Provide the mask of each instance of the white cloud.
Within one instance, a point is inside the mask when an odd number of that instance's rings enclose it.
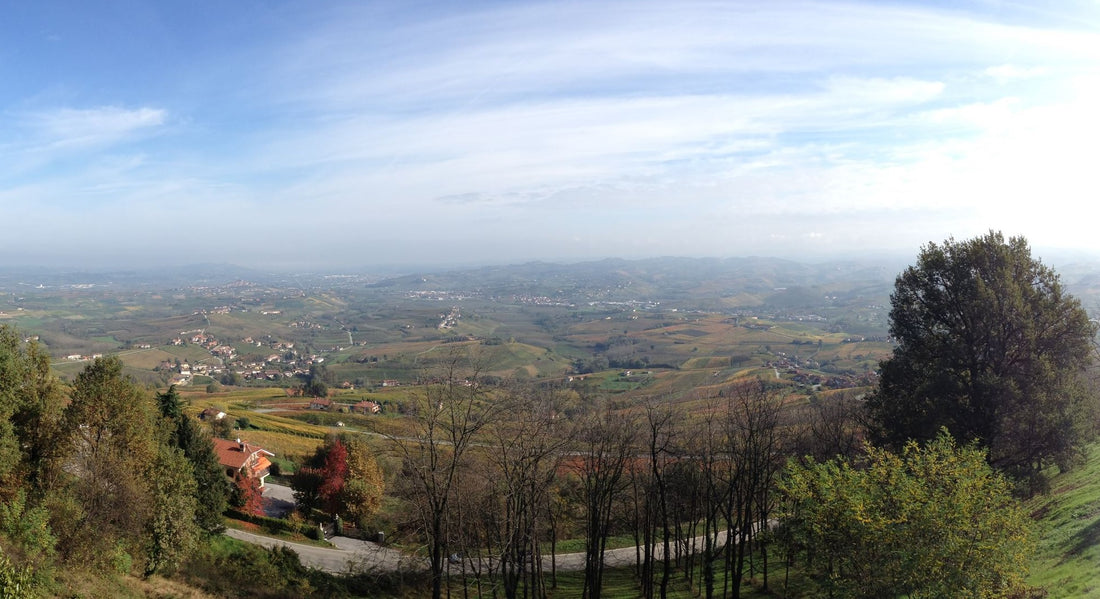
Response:
[[[811,242],[821,249],[854,238],[909,244],[996,227],[1085,233],[1084,218],[1068,224],[1045,213],[1064,213],[1088,197],[1092,139],[1096,139],[1100,34],[1004,17],[979,4],[958,7],[850,2],[696,2],[550,3],[488,4],[479,9],[349,4],[306,20],[241,56],[216,53],[219,64],[189,64],[188,70],[226,86],[219,94],[163,99],[173,112],[124,96],[97,108],[9,111],[0,139],[0,203],[26,198],[74,235],[92,223],[120,238],[135,225],[156,230],[186,206],[216,214],[205,230],[231,239],[240,223],[259,224],[274,237],[300,231],[304,219],[324,230],[350,233],[356,227],[391,236],[394,248],[411,229],[427,240],[504,239],[531,244],[531,257],[575,236],[571,252],[738,253],[781,232],[786,243]],[[43,165],[55,166],[41,186],[27,184]],[[257,88],[219,77],[244,71]],[[432,244],[413,241],[402,247],[433,251]],[[184,79],[180,90],[210,85]],[[1035,197],[1048,209],[1035,215]]]
[[[20,119],[23,125],[31,129],[34,134],[47,143],[56,147],[85,147],[111,144],[164,124],[166,116],[166,110],[145,107],[132,109],[111,106],[86,109],[64,108],[33,113]]]
[[[877,78],[835,77],[829,81],[828,89],[831,93],[841,97],[844,101],[860,109],[872,108],[879,105],[906,104],[917,104],[930,101],[941,95],[944,90],[944,83],[937,81],[926,81],[903,77],[898,77],[889,79]]]
[[[516,196],[561,201],[554,190],[587,187],[653,186],[658,180],[667,193],[673,185],[691,185],[707,179],[725,180],[746,172],[793,165],[826,151],[817,145],[805,150],[790,149],[779,137],[791,133],[847,135],[848,130],[877,130],[906,121],[905,110],[936,99],[945,88],[941,82],[894,78],[829,78],[811,94],[673,95],[652,97],[563,99],[401,119],[353,118],[274,138],[256,158],[256,167],[277,170],[307,166],[324,175],[302,183],[315,197],[338,196],[342,189],[385,190],[391,195],[422,203],[433,198],[476,194],[483,203],[496,196],[509,205]]]
[[[1002,129],[1011,125],[1013,120],[1023,107],[1021,99],[1016,97],[1006,97],[987,102],[959,105],[933,110],[918,116],[918,118],[927,119],[931,124],[952,127],[980,128],[985,130]]]
[[[1023,79],[1029,79],[1046,75],[1050,70],[1044,67],[1022,67],[1010,64],[1003,64],[996,66],[988,67],[982,72],[987,76],[1001,84]]]

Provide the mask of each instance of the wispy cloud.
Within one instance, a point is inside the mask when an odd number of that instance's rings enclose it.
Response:
[[[983,73],[999,83],[1004,83],[1024,79],[1028,79],[1041,76],[1048,73],[1048,69],[1044,67],[1022,67],[1011,64],[1003,64],[986,68]]]
[[[208,229],[229,239],[240,223],[259,223],[274,236],[299,231],[304,218],[357,248],[356,226],[376,232],[361,242],[427,256],[447,242],[469,256],[494,257],[511,242],[532,257],[550,256],[565,238],[576,254],[656,253],[721,254],[838,247],[855,238],[911,247],[932,239],[1003,227],[1056,239],[1057,218],[1027,213],[1029,198],[1041,196],[1050,213],[1068,210],[1090,188],[1087,141],[1094,138],[1100,52],[1095,6],[1066,18],[1006,4],[994,11],[981,2],[952,6],[865,2],[491,2],[470,6],[338,3],[296,15],[292,6],[240,27],[248,42],[174,59],[188,66],[180,81],[101,95],[67,88],[46,108],[32,100],[0,108],[0,201],[24,199],[74,232],[93,221],[121,237],[136,223],[152,227],[173,217],[174,206],[219,207]],[[121,210],[132,220],[117,225],[107,215]],[[471,238],[500,240],[498,245],[460,243]],[[400,234],[413,228],[422,241],[403,241]]]
[[[108,145],[144,133],[165,123],[166,110],[144,107],[135,109],[107,106],[81,109],[71,108],[62,108],[22,115],[20,122],[31,131],[31,136],[55,147],[83,147]]]

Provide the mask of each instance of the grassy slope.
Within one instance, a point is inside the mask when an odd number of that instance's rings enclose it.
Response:
[[[1051,493],[1028,501],[1027,507],[1037,519],[1038,550],[1032,563],[1029,583],[1047,588],[1050,598],[1100,596],[1100,568],[1095,567],[1100,560],[1100,444],[1091,446],[1086,463],[1072,470],[1056,475],[1051,482]]]

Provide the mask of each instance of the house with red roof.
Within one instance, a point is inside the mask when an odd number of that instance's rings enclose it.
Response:
[[[372,401],[366,400],[352,405],[352,412],[364,414],[372,414],[379,413],[381,409],[380,405]]]
[[[235,441],[217,438],[213,439],[216,454],[228,477],[233,479],[239,472],[258,479],[262,488],[266,478],[270,473],[271,462],[268,457],[274,457],[274,453],[244,441],[239,438]]]

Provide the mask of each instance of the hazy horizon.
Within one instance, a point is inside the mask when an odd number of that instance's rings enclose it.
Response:
[[[877,253],[873,255],[830,256],[821,258],[756,255],[730,256],[642,256],[638,257],[606,256],[570,259],[533,258],[527,260],[424,262],[334,265],[322,263],[298,264],[251,264],[217,260],[156,264],[126,263],[122,262],[87,265],[63,263],[28,263],[0,262],[0,273],[16,273],[60,275],[131,273],[139,276],[155,272],[174,273],[196,269],[219,269],[248,271],[273,275],[361,275],[387,277],[411,274],[456,272],[499,267],[519,267],[536,264],[560,265],[566,267],[610,261],[640,262],[672,259],[735,261],[740,260],[778,260],[809,266],[849,263],[861,266],[894,269],[899,272],[916,261],[920,248],[915,248],[910,256],[899,253]],[[1059,251],[1032,247],[1032,255],[1046,265],[1055,269],[1074,266],[1094,267],[1100,275],[1100,254],[1080,251]]]
[[[10,6],[0,28],[0,217],[9,225],[0,242],[0,263],[103,270],[211,263],[284,270],[588,261],[603,258],[773,256],[805,262],[883,256],[910,261],[924,243],[972,237],[993,229],[1026,236],[1038,255],[1100,255],[1100,236],[1095,234],[1091,143],[1100,131],[1100,3],[1080,3],[756,2],[334,2],[321,5],[275,1],[222,4],[171,1],[137,5],[120,2],[66,5],[46,2]]]

